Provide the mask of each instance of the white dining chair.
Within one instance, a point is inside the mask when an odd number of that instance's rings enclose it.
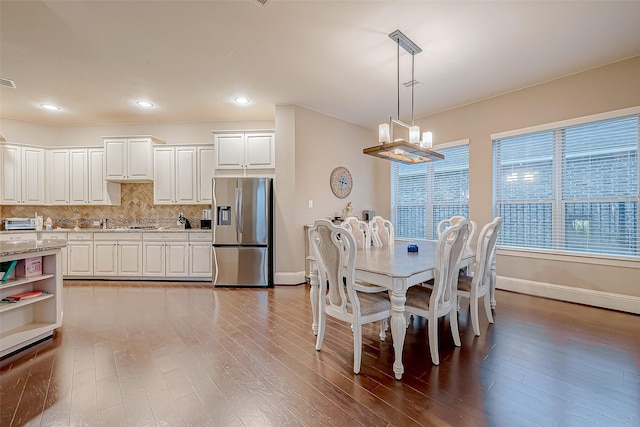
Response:
[[[446,227],[457,224],[457,222],[466,218],[463,216],[456,215],[446,219],[441,220],[436,227],[438,235],[439,236]],[[467,248],[471,249],[470,245],[471,245],[474,237],[477,230],[477,223],[472,220],[468,220],[470,229],[469,232],[469,236],[467,242]]]
[[[317,264],[320,288],[318,330],[316,345],[316,350],[321,350],[326,327],[326,319],[327,315],[351,324],[354,342],[354,353],[353,370],[355,374],[360,373],[362,349],[362,324],[383,321],[390,316],[391,305],[387,293],[360,293],[355,288],[355,261],[358,249],[352,233],[344,228],[335,226],[329,220],[317,220],[309,231],[309,241]],[[381,326],[379,338],[384,341],[385,331]]]
[[[453,216],[450,218],[442,220],[438,223],[437,227],[438,237],[441,233],[446,227],[456,224],[459,220],[467,219],[463,216]],[[474,220],[469,220],[469,236],[467,240],[466,247],[470,252],[473,251],[472,246],[473,239],[477,230],[477,224]],[[461,271],[465,274],[470,274],[469,267],[464,267]]]
[[[370,228],[367,222],[359,220],[358,217],[348,217],[342,222],[341,227],[351,232],[356,242],[358,250],[359,249],[369,250],[372,246],[372,236]],[[358,291],[371,293],[380,292],[386,292],[387,288],[360,281],[357,281],[355,285]]]
[[[380,216],[374,216],[369,224],[371,231],[373,243],[374,246],[379,248],[392,246],[395,239],[395,234],[393,225],[391,221],[387,220]]]
[[[449,314],[451,331],[455,346],[461,345],[458,327],[457,312],[457,286],[459,270],[469,232],[469,221],[463,218],[455,224],[444,229],[438,240],[436,251],[436,266],[433,287],[415,286],[409,288],[407,292],[405,307],[407,313],[424,317],[428,319],[428,336],[431,357],[433,364],[439,365],[438,333],[438,319]]]
[[[367,222],[359,220],[357,217],[352,216],[347,218],[341,223],[341,227],[346,229],[350,231],[353,235],[356,241],[358,249],[362,249],[367,250],[371,248],[372,242],[371,231]]]
[[[459,275],[457,288],[459,297],[469,298],[472,324],[475,335],[480,337],[480,330],[478,314],[478,300],[484,297],[484,307],[489,323],[493,323],[493,318],[491,310],[491,297],[490,293],[491,279],[491,265],[495,256],[496,243],[502,223],[502,217],[496,217],[489,223],[484,226],[479,235],[477,246],[474,271],[472,276],[464,275]]]

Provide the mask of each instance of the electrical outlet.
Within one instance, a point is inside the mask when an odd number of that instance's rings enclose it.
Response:
[[[308,206],[309,208],[313,208],[313,200],[309,199],[308,202]]]
[[[100,221],[93,221],[93,226],[100,226]]]

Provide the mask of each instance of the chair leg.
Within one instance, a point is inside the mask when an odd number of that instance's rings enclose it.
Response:
[[[386,318],[380,321],[380,333],[379,335],[380,341],[385,341],[386,337],[386,331],[388,328],[388,318]]]
[[[354,362],[353,369],[355,374],[359,374],[360,370],[361,363],[362,345],[362,325],[358,324],[353,326],[354,351]]]
[[[429,345],[432,362],[435,365],[439,365],[439,360],[438,337],[438,319],[436,318],[429,317],[428,322]]]
[[[484,296],[484,304],[485,310],[489,323],[494,323],[493,317],[491,309],[491,299],[490,292],[486,292],[488,293]]]
[[[322,346],[324,334],[325,332],[326,318],[326,314],[324,312],[324,307],[322,307],[320,311],[320,313],[318,321],[318,328],[316,344],[316,351],[320,351]]]
[[[459,347],[461,346],[461,342],[459,332],[457,313],[457,311],[455,308],[450,311],[450,323],[451,331],[455,346]]]
[[[476,336],[480,336],[480,330],[478,312],[478,299],[473,296],[470,299],[470,306],[472,326],[475,334]]]

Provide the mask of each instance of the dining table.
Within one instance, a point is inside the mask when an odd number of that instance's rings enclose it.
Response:
[[[391,305],[391,319],[390,323],[394,354],[393,369],[396,379],[400,380],[404,373],[402,356],[407,323],[405,317],[405,306],[407,290],[412,286],[418,285],[434,278],[436,267],[436,254],[437,240],[395,240],[392,245],[380,248],[358,249],[355,266],[355,280],[381,286],[389,290],[389,294]],[[313,319],[312,326],[313,334],[317,335],[318,329],[320,288],[318,278],[317,266],[314,257],[308,257],[310,277],[310,298]],[[475,253],[467,246],[462,256],[461,268],[472,265],[475,259]],[[416,245],[418,249],[415,253],[408,250],[409,245]]]

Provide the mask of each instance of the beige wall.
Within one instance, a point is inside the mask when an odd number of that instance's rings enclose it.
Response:
[[[417,120],[423,130],[433,130],[435,141],[445,142],[470,138],[470,217],[477,221],[480,227],[492,219],[492,145],[490,134],[631,107],[640,105],[640,56],[630,59],[475,103]],[[498,255],[497,270],[499,276],[549,283],[592,290],[601,290],[625,295],[640,296],[639,280],[640,276],[639,262],[627,263],[622,266],[611,266],[582,262],[573,258],[563,258],[559,261],[507,255],[503,252]]]
[[[342,212],[348,202],[352,203],[354,215],[362,216],[362,209],[383,209],[387,206],[378,207],[375,164],[377,160],[362,154],[362,149],[375,143],[376,133],[371,130],[297,106],[276,106],[276,113],[276,163],[277,167],[276,190],[277,205],[276,210],[276,269],[277,273],[292,274],[291,280],[303,281],[305,261],[305,244],[304,224],[312,224],[317,218],[329,218],[335,211]],[[337,198],[330,189],[329,178],[331,171],[338,166],[344,166],[352,173],[353,189],[351,195],[344,199]],[[309,200],[313,201],[313,207],[309,209]]]

